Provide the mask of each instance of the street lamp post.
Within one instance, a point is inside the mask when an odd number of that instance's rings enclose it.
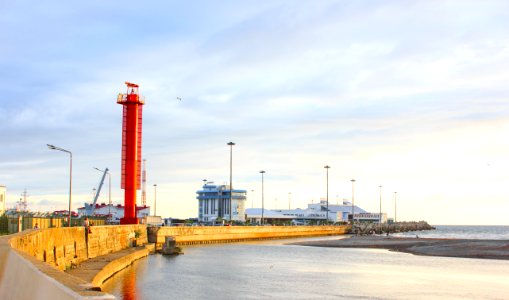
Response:
[[[352,226],[355,222],[354,213],[354,187],[355,179],[351,179],[352,185]]]
[[[381,235],[382,231],[382,187],[380,184],[379,189],[380,187],[380,192],[379,209],[379,232]]]
[[[290,211],[291,207],[291,192],[289,192],[288,195],[288,208]]]
[[[71,227],[71,214],[72,194],[72,152],[59,147],[57,147],[53,145],[47,144],[47,147],[52,150],[56,150],[68,153],[70,156],[70,162],[69,189],[69,225],[67,226]]]
[[[261,225],[263,225],[264,219],[264,175],[265,171],[261,170],[263,171],[260,171],[260,172],[262,176],[262,208],[261,221]]]
[[[252,204],[252,208],[254,208],[254,190],[251,190],[252,194],[251,193]]]
[[[326,169],[326,190],[327,188],[326,195],[326,223],[330,222],[329,221],[328,216],[329,211],[328,204],[329,203],[328,198],[329,186],[328,171],[330,167],[331,166],[326,165],[324,168]]]
[[[229,214],[229,218],[230,224],[232,221],[232,213],[233,215],[232,208],[232,196],[233,192],[232,185],[232,149],[235,144],[236,143],[230,142],[226,144],[229,146],[230,146],[230,195]]]
[[[157,188],[157,184],[152,185],[154,186],[154,216],[156,216],[156,202]]]
[[[397,221],[397,207],[396,200],[397,192],[394,192],[394,215],[395,213],[394,218],[394,223],[398,222]]]

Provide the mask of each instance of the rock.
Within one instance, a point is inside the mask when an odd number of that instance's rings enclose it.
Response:
[[[168,236],[165,237],[165,242],[164,242],[161,253],[164,255],[175,255],[182,254],[182,251],[180,247],[176,246],[176,242],[174,237]]]

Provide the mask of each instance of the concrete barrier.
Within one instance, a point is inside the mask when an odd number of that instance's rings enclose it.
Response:
[[[123,225],[121,226],[94,226],[91,233],[87,235],[84,227],[58,228],[53,228],[38,230],[28,230],[17,234],[0,237],[0,299],[114,299],[110,294],[90,290],[91,285],[62,271],[88,259],[130,247],[135,242],[139,245],[147,244],[146,225]]]
[[[232,242],[248,240],[254,240],[287,238],[313,236],[338,235],[345,234],[350,227],[346,225],[342,226],[209,226],[185,227],[175,226],[157,228],[155,233],[150,234],[150,242],[156,243],[156,249],[161,249],[167,235],[175,238],[177,245],[182,245]]]
[[[38,230],[28,230],[17,234],[0,237],[0,299],[114,299],[114,297],[103,292],[91,290],[92,285],[62,271],[90,258],[118,251],[129,247],[134,244],[142,245],[147,243],[147,231],[145,225],[124,225],[120,226],[92,226],[92,233],[87,236],[83,227],[61,228],[54,228]],[[234,226],[230,227],[171,227],[151,228],[153,238],[160,247],[164,241],[164,236],[173,236],[178,245],[208,243],[231,242],[249,240],[345,234],[350,226]],[[118,271],[119,266],[128,265],[126,261],[119,260],[103,271],[96,279],[98,284],[108,278],[108,273]]]
[[[135,261],[144,257],[148,256],[149,252],[148,248],[141,249],[143,250],[138,250],[134,252],[119,258],[112,261],[102,268],[102,270],[97,273],[92,280],[91,284],[95,287],[101,287],[104,282],[114,274],[124,269],[129,266]]]

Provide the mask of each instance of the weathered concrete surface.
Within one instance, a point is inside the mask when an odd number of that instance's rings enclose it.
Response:
[[[90,259],[82,263],[75,268],[67,270],[66,273],[71,275],[84,281],[91,284],[92,287],[100,288],[105,281],[119,271],[127,267],[137,260],[144,257],[148,256],[149,252],[148,247],[140,247],[130,248]]]
[[[11,235],[10,243],[12,247],[51,265],[61,270],[64,270],[80,263],[90,258],[118,251],[122,249],[129,248],[132,240],[137,236],[137,243],[142,245],[147,243],[146,225],[123,225],[121,226],[92,226],[92,232],[87,237],[84,227],[58,228],[53,228],[38,230],[28,230],[16,235]]]
[[[263,239],[284,238],[329,235],[341,235],[346,233],[350,226],[345,225],[343,226],[209,226],[187,227],[160,227],[151,238],[150,242],[155,242],[158,250],[161,248],[165,241],[165,236],[170,236],[174,237],[177,245],[183,245],[207,243],[219,243]]]
[[[111,295],[90,289],[95,285],[98,286],[121,267],[146,254],[143,252],[127,255],[120,253],[118,258],[108,262],[103,262],[106,270],[83,272],[84,280],[61,271],[84,263],[89,259],[98,258],[103,255],[114,257],[116,252],[130,247],[134,239],[138,245],[147,243],[146,227],[142,225],[124,225],[120,226],[92,226],[92,233],[86,237],[84,227],[60,228],[54,228],[38,230],[28,230],[24,232],[0,238],[0,299],[113,299]],[[154,238],[158,243],[163,244],[165,236],[174,236],[178,244],[189,244],[227,242],[247,240],[345,234],[349,226],[234,226],[232,227],[163,227],[155,233]],[[106,266],[114,261],[110,268]],[[87,276],[93,276],[90,281]]]
[[[130,247],[135,239],[138,245],[147,244],[146,225],[122,225],[120,226],[92,226],[92,233],[86,235],[84,227],[60,228],[53,228],[37,230],[29,230],[16,234],[0,237],[0,299],[114,299],[111,295],[101,292],[90,290],[91,285],[62,271],[84,262],[88,259],[122,250]]]
[[[9,242],[10,236],[0,237],[0,299],[52,299],[115,299],[112,295],[101,292],[89,290],[89,288],[84,281],[63,272],[45,263],[38,260],[34,257],[12,248]]]
[[[165,237],[165,243],[163,244],[161,253],[164,255],[177,255],[182,253],[182,252],[181,248],[176,245],[176,242],[174,238],[170,236],[166,236],[168,237]]]
[[[497,259],[501,259],[505,260],[509,259],[509,240],[485,240],[463,239],[416,238],[402,238],[374,236],[361,236],[363,237],[352,236],[354,237],[337,240],[315,241],[291,243],[295,245],[327,247],[352,248],[379,248],[419,255],[470,258]]]

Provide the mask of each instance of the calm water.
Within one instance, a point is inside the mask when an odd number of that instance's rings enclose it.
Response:
[[[194,246],[184,248],[185,255],[170,257],[152,255],[117,274],[104,285],[104,290],[122,299],[339,299],[509,299],[509,261],[417,256],[380,250],[304,247],[283,244],[294,240]],[[424,232],[418,232],[419,236],[424,236]],[[334,240],[339,237],[327,237]]]
[[[443,226],[437,225],[435,230],[417,232],[413,232],[403,233],[397,234],[397,236],[415,236],[417,233],[419,237],[428,238],[453,238],[476,239],[498,239],[509,240],[509,226]]]

